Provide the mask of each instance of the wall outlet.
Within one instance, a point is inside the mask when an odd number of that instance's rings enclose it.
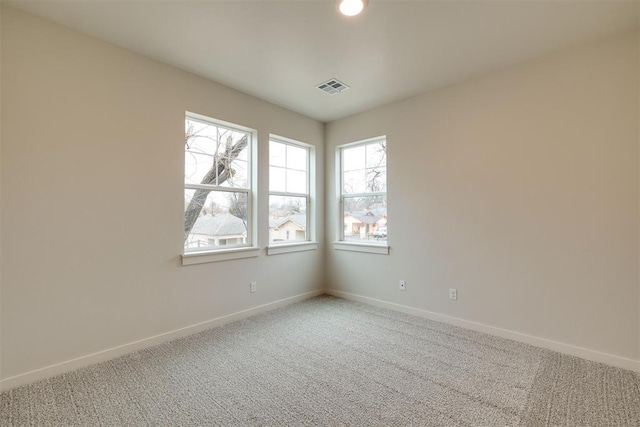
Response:
[[[453,288],[450,288],[449,291],[449,298],[452,300],[457,300],[458,296],[457,293],[457,289]]]
[[[399,290],[404,291],[406,290],[406,281],[402,280],[400,280],[399,283]]]
[[[250,291],[251,293],[255,293],[257,290],[257,282],[254,281],[250,283]]]

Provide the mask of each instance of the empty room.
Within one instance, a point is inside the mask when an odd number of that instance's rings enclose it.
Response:
[[[346,0],[0,0],[0,426],[576,426],[640,426],[640,2],[611,0]]]

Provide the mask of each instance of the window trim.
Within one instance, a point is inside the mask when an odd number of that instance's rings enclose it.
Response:
[[[190,189],[205,189],[218,192],[241,193],[247,194],[247,210],[249,218],[247,220],[247,234],[246,243],[213,247],[209,246],[201,250],[183,248],[181,258],[183,266],[209,262],[214,262],[258,256],[259,247],[257,245],[257,202],[256,198],[257,190],[257,130],[244,126],[192,112],[186,110],[184,119],[198,122],[202,124],[225,128],[234,131],[247,133],[249,140],[247,146],[247,188],[226,187],[217,185],[199,184],[187,184],[184,180],[184,169],[182,191]],[[184,224],[184,207],[182,212],[183,226]]]
[[[269,150],[271,141],[282,144],[305,149],[307,152],[307,171],[306,175],[307,187],[307,193],[299,193],[276,191],[271,191],[269,182],[267,196],[268,200],[271,196],[293,197],[306,198],[306,240],[302,241],[294,241],[270,242],[268,237],[267,255],[274,255],[293,252],[312,250],[316,250],[318,246],[316,239],[316,195],[315,191],[316,187],[316,165],[315,146],[293,139],[273,134],[269,134]],[[270,159],[267,163],[269,181],[271,164]]]
[[[387,244],[382,244],[364,243],[341,241],[334,241],[333,246],[334,250],[341,250],[355,252],[369,253],[387,255],[390,253],[390,246]]]
[[[229,247],[224,249],[185,253],[181,255],[182,266],[184,266],[224,261],[247,258],[258,257],[260,248],[256,247]]]
[[[314,241],[305,241],[303,242],[296,242],[279,244],[267,247],[267,255],[276,255],[294,252],[299,252],[303,251],[316,250],[318,249],[318,243]]]
[[[388,191],[380,192],[356,193],[343,195],[344,161],[344,149],[354,148],[359,146],[363,146],[388,140],[386,135],[379,136],[336,146],[335,163],[339,167],[335,167],[336,179],[335,178],[336,188],[336,203],[338,207],[338,218],[336,234],[336,240],[333,244],[334,250],[344,250],[349,251],[382,254],[388,255],[390,247],[387,240],[383,243],[350,241],[346,241],[344,237],[344,198],[366,197],[370,197],[383,194],[386,198]],[[388,168],[388,161],[385,165],[385,173]]]

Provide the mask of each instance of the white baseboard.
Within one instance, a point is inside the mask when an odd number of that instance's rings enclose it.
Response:
[[[252,316],[326,293],[324,290],[318,290],[279,300],[196,324],[126,344],[59,363],[0,380],[0,392],[65,373],[127,354],[209,329]]]
[[[405,313],[521,342],[578,357],[634,371],[640,372],[640,361],[613,355],[529,335],[437,313],[376,299],[331,289],[326,289],[309,292],[262,305],[144,339],[80,357],[0,380],[0,392],[65,373],[176,339],[239,320],[323,294],[327,294]]]
[[[555,341],[475,322],[394,303],[372,298],[331,289],[326,289],[327,294],[342,298],[356,301],[379,307],[393,310],[477,331],[552,350],[561,353],[633,371],[640,372],[640,361],[600,352]]]

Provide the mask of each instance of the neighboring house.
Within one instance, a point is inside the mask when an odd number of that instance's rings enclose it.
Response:
[[[245,223],[242,219],[228,213],[221,213],[219,214],[209,214],[201,215],[196,221],[187,240],[187,248],[193,248],[209,246],[217,246],[234,245],[246,243],[247,231]]]
[[[292,215],[280,218],[270,218],[269,223],[269,241],[271,242],[297,240],[306,240],[306,215]]]
[[[387,217],[386,213],[375,213],[371,211],[365,211],[363,212],[346,212],[344,216],[344,234],[345,238],[366,239],[373,237],[379,229],[384,228],[386,231]]]

